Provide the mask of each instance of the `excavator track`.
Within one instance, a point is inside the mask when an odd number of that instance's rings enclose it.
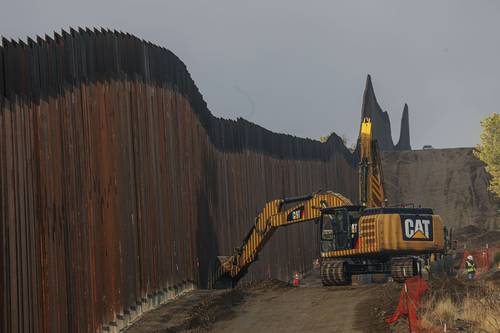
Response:
[[[351,284],[351,275],[348,273],[346,268],[347,264],[345,261],[323,261],[321,265],[321,271],[320,273],[323,285],[325,286],[342,285],[347,285]]]
[[[417,259],[413,258],[393,258],[391,264],[391,275],[394,281],[402,283],[408,278],[412,277],[418,274],[418,263]]]

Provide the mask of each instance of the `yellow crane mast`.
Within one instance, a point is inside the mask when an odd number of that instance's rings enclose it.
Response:
[[[380,156],[376,140],[372,140],[372,121],[368,118],[364,118],[361,124],[360,133],[360,148],[359,177],[359,192],[361,205],[369,207],[381,207],[385,206],[385,195],[383,185],[383,180]]]

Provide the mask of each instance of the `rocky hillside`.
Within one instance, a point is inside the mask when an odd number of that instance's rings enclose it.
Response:
[[[490,230],[500,228],[499,200],[495,200],[492,194],[487,191],[487,187],[489,176],[485,171],[483,163],[474,156],[471,148],[459,148],[455,149],[439,149],[408,151],[383,152],[383,165],[385,186],[390,205],[395,205],[401,203],[411,203],[434,208],[435,212],[441,215],[446,225],[458,228],[471,225]]]
[[[404,150],[411,150],[410,137],[409,115],[408,106],[406,103],[404,107],[401,120],[400,134],[398,143],[394,146],[391,133],[391,123],[387,111],[383,111],[376,98],[370,74],[368,75],[363,96],[362,112],[362,118],[367,117],[371,118],[373,125],[373,136],[377,139],[379,146],[383,151]]]

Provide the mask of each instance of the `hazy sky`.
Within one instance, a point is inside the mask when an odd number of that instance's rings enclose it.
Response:
[[[272,130],[306,137],[317,138],[332,131],[346,135],[352,142],[357,135],[363,91],[367,73],[371,73],[378,102],[391,116],[394,142],[398,140],[401,114],[405,102],[409,104],[412,147],[419,148],[425,144],[441,147],[473,146],[479,139],[481,119],[488,114],[500,111],[497,100],[500,91],[500,1],[458,1],[385,1],[377,0],[355,1],[255,0],[251,1],[219,0],[190,1],[110,0],[0,0],[0,35],[11,38],[41,35],[72,26],[102,27],[126,31],[170,49],[184,61],[214,114],[227,118],[243,117]]]

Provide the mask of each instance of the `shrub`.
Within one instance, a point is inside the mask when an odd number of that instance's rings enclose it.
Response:
[[[497,286],[491,284],[481,283],[471,290],[465,290],[454,302],[451,297],[440,292],[432,294],[423,305],[423,310],[421,316],[421,323],[424,328],[432,329],[438,327],[443,327],[445,323],[451,328],[458,322],[467,323],[473,327],[473,332],[500,332],[500,293]]]

